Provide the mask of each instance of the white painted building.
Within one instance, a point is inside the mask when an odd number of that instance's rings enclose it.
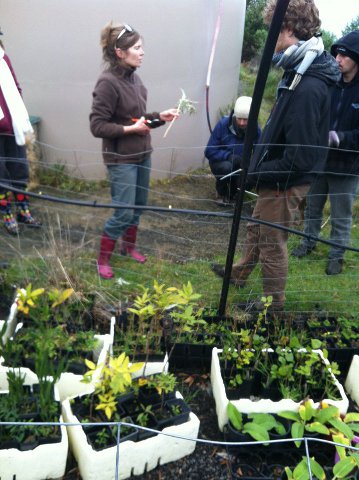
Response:
[[[0,25],[4,35],[2,39],[23,90],[24,99],[30,114],[41,117],[39,140],[43,143],[43,161],[54,163],[65,162],[70,166],[76,166],[80,174],[88,178],[102,178],[105,171],[102,163],[100,139],[94,139],[88,129],[93,87],[103,67],[99,41],[101,28],[110,20],[129,23],[144,36],[145,56],[143,65],[138,72],[149,91],[148,111],[165,109],[174,106],[180,97],[182,88],[190,99],[197,101],[197,113],[192,116],[183,116],[173,127],[167,137],[163,139],[164,127],[153,131],[153,176],[163,176],[203,165],[203,150],[209,136],[205,105],[207,72],[219,14],[221,14],[220,28],[212,68],[209,99],[210,120],[213,127],[218,119],[219,109],[234,101],[237,96],[246,0],[14,0],[0,0]]]

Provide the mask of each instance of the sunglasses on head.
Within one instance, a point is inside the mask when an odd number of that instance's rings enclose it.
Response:
[[[124,33],[129,32],[133,32],[133,28],[130,26],[126,24],[124,24],[124,27],[120,32],[117,37],[116,42],[121,38]]]

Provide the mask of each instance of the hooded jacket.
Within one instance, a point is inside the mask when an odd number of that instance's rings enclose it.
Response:
[[[344,55],[348,56],[354,60],[355,62],[359,64],[359,30],[354,30],[341,38],[331,46],[331,54],[335,57],[338,53],[342,53]]]
[[[142,135],[134,133],[124,134],[124,126],[134,125],[132,118],[139,118],[143,116],[151,120],[159,117],[159,113],[146,114],[147,90],[139,76],[135,73],[135,69],[119,65],[104,72],[100,75],[94,90],[93,97],[92,110],[90,116],[90,130],[95,137],[102,138],[102,151],[105,164],[122,163],[141,163],[152,151],[150,134]]]
[[[255,149],[249,168],[248,183],[252,186],[262,186],[273,189],[285,190],[293,186],[310,184],[316,172],[323,171],[327,155],[328,134],[329,128],[331,90],[340,78],[340,71],[333,57],[328,52],[323,52],[310,66],[294,90],[288,89],[296,72],[292,70],[285,71],[278,93],[277,99],[259,142],[259,146]]]

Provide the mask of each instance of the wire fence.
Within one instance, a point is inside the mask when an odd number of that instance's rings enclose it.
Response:
[[[179,279],[179,284],[188,281],[199,287],[201,293],[212,292],[208,297],[208,308],[217,309],[222,281],[212,273],[211,262],[225,263],[233,215],[233,206],[218,205],[215,188],[215,181],[203,157],[204,146],[197,146],[187,150],[187,156],[194,158],[194,164],[201,165],[197,171],[181,172],[173,159],[176,155],[176,147],[166,149],[167,164],[170,168],[151,169],[153,176],[161,174],[161,180],[151,182],[148,206],[144,208],[139,230],[138,245],[149,257],[149,262],[139,268],[127,259],[123,259],[117,250],[113,257],[113,266],[117,278],[133,282],[133,272],[136,272],[136,283],[147,285],[155,278],[166,283],[170,277]],[[44,258],[58,254],[60,258],[67,253],[80,259],[83,270],[95,271],[98,245],[105,221],[112,209],[108,181],[98,182],[98,174],[87,175],[94,183],[86,183],[81,172],[95,172],[103,167],[99,152],[65,151],[37,142],[34,147],[36,155],[29,158],[32,168],[31,188],[30,192],[33,209],[42,222],[42,229],[24,228],[18,237],[12,238],[4,232],[1,239],[0,254],[3,258],[11,257]],[[356,293],[359,289],[358,258],[359,245],[358,222],[359,211],[357,201],[354,206],[351,242],[347,249],[343,273],[335,276],[325,275],[325,269],[330,248],[333,243],[330,239],[330,213],[328,202],[324,210],[320,240],[315,250],[304,259],[293,258],[290,254],[303,236],[303,219],[299,215],[295,227],[288,229],[289,270],[286,292],[286,309],[292,313],[327,311],[335,315],[355,315],[359,307]],[[245,289],[231,287],[229,303],[234,305],[248,301],[262,295],[261,272],[258,266],[248,280]],[[247,221],[251,218],[255,197],[248,194],[245,201],[237,244],[236,259],[239,259],[245,240],[245,229]],[[156,159],[157,150],[152,156]]]
[[[359,452],[359,448],[342,443],[331,441],[313,436],[307,436],[295,438],[285,438],[276,440],[258,441],[241,441],[235,442],[221,441],[194,437],[159,431],[151,428],[141,426],[136,424],[121,421],[119,422],[98,422],[94,423],[90,422],[82,423],[60,422],[0,422],[0,426],[12,426],[17,428],[23,426],[30,429],[38,427],[66,427],[67,431],[72,428],[83,428],[85,431],[94,427],[116,427],[117,434],[116,435],[117,440],[115,448],[114,460],[115,460],[114,474],[113,479],[118,480],[120,477],[120,472],[122,456],[129,453],[125,450],[121,453],[121,429],[124,427],[131,427],[141,431],[168,438],[183,441],[215,447],[223,447],[229,451],[235,451],[237,454],[243,451],[247,457],[247,462],[251,460],[251,455],[246,447],[260,448],[264,451],[272,446],[283,446],[281,457],[283,470],[287,466],[293,469],[297,465],[286,464],[286,460],[290,460],[290,451],[295,450],[294,442],[302,442],[304,447],[301,451],[305,457],[310,480],[315,476],[312,471],[310,459],[318,455],[321,446],[332,447],[334,452],[334,446],[343,447],[346,452]],[[327,459],[328,465],[322,465],[330,471],[339,459],[334,457]],[[101,470],[101,465],[103,458],[99,457],[97,468]],[[161,464],[161,452],[158,452],[159,457],[158,464]],[[127,478],[127,475],[121,472],[121,478]],[[136,465],[133,465],[130,476],[132,475]],[[179,442],[176,447],[181,449],[181,442]],[[229,463],[231,463],[231,456],[229,453],[228,458]],[[147,473],[145,464],[143,473]],[[255,468],[259,468],[259,465],[251,465]],[[14,480],[18,477],[14,474]],[[2,469],[0,465],[0,476]],[[110,457],[105,457],[109,461]]]

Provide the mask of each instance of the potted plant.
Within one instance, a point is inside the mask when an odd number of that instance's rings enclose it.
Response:
[[[281,439],[288,438],[289,434],[288,426],[285,426],[283,420],[282,422],[277,419],[275,415],[266,413],[252,413],[246,414],[239,412],[235,406],[229,401],[227,406],[228,420],[228,424],[225,429],[225,435],[226,441],[237,442],[242,442],[251,441],[251,439],[261,442],[266,442],[272,439]]]
[[[0,431],[0,478],[7,478],[17,477],[26,480],[34,480],[38,478],[61,478],[64,474],[66,465],[68,446],[67,432],[65,427],[58,425],[62,420],[58,392],[52,378],[46,377],[39,378],[32,372],[25,368],[12,369],[5,367],[0,367],[0,422],[3,422]],[[33,425],[39,421],[41,425]],[[16,426],[10,423],[16,421]]]
[[[51,376],[57,381],[61,399],[79,390],[81,376],[74,375],[84,363],[84,358],[89,357],[95,360],[103,359],[106,351],[110,349],[111,343],[110,335],[99,335],[92,331],[84,331],[82,327],[76,330],[75,326],[78,321],[78,309],[73,310],[69,303],[74,293],[73,288],[61,290],[55,289],[33,288],[30,283],[25,289],[17,289],[17,325],[13,337],[2,346],[1,352],[4,359],[4,364],[11,367],[20,366],[28,367],[40,377]]]
[[[277,413],[283,410],[288,410],[297,411],[301,402],[298,398],[304,399],[308,390],[301,390],[299,396],[298,389],[298,385],[305,388],[313,381],[319,381],[324,385],[328,385],[330,389],[325,391],[330,393],[330,398],[323,398],[322,394],[320,399],[316,398],[315,403],[317,406],[320,400],[338,407],[341,413],[346,413],[349,403],[343,387],[336,378],[326,357],[325,352],[315,349],[313,349],[307,352],[304,350],[296,352],[290,352],[284,349],[285,357],[285,363],[280,362],[279,366],[284,367],[280,372],[281,376],[285,375],[285,381],[290,380],[292,384],[289,391],[289,384],[284,384],[286,390],[281,391],[288,392],[287,396],[276,401],[266,398],[246,398],[238,397],[232,400],[238,410],[247,413],[257,412],[262,413]],[[228,396],[224,380],[222,376],[220,361],[220,356],[223,354],[221,349],[214,348],[212,353],[211,380],[216,406],[219,428],[222,430],[228,419],[227,412]],[[295,398],[291,398],[291,392],[296,392]],[[272,369],[271,374],[278,371]],[[290,358],[286,354],[290,353]]]
[[[135,426],[132,422],[127,422],[130,405],[132,405],[132,421],[142,413],[141,421],[151,417],[155,411],[156,404],[149,408],[151,400],[144,398],[149,395],[155,397],[155,402],[160,402],[160,407],[164,408],[166,403],[161,396],[166,400],[166,390],[172,388],[173,382],[171,376],[166,379],[165,374],[148,378],[134,375],[145,372],[145,365],[141,363],[130,364],[128,356],[124,352],[114,359],[108,356],[104,365],[96,366],[93,362],[86,361],[89,370],[84,376],[85,381],[91,382],[92,394],[82,395],[77,398],[67,399],[63,402],[64,415],[67,422],[80,425],[68,429],[74,455],[78,462],[81,476],[85,480],[97,477],[107,480],[112,478],[116,462],[116,453],[118,449],[120,457],[119,472],[121,478],[126,478],[134,472],[142,473],[147,467],[147,471],[157,466],[158,462],[164,463],[175,460],[191,453],[195,447],[195,441],[186,441],[164,436],[158,434],[149,438],[138,436],[136,442],[134,439],[121,441],[123,423],[127,426]],[[89,405],[93,412],[97,410],[104,413],[105,417],[101,423],[120,429],[118,433],[116,445],[96,452],[89,442],[85,431],[87,422],[81,422],[72,408],[76,403],[83,405],[83,399],[90,396]],[[188,436],[196,440],[200,421],[190,412],[187,421],[163,428],[162,433]],[[175,398],[182,398],[177,391]],[[99,369],[101,375],[95,375]],[[137,407],[132,404],[135,400]]]

